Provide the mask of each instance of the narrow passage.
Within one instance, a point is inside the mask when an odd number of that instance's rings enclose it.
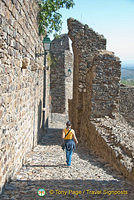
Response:
[[[109,166],[108,164],[99,161],[99,159],[92,154],[85,147],[80,144],[73,155],[72,160],[72,165],[69,169],[66,165],[65,160],[65,152],[61,148],[61,129],[49,129],[47,134],[43,137],[40,144],[31,152],[27,155],[25,164],[21,169],[19,173],[14,176],[10,183],[6,184],[5,190],[4,191],[0,198],[2,200],[33,200],[48,199],[52,200],[65,199],[84,199],[82,200],[90,199],[113,200],[111,199],[128,200],[133,200],[134,194],[134,190],[133,185],[126,181],[113,170]],[[40,188],[45,189],[46,193],[45,196],[40,197],[37,193]]]

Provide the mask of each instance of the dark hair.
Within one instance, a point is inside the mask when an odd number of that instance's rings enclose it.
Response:
[[[71,122],[69,121],[67,121],[66,126],[71,126]]]

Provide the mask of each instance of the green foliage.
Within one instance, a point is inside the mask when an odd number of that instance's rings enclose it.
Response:
[[[39,35],[46,35],[46,33],[47,31],[47,34],[52,33],[54,30],[57,34],[61,29],[62,25],[62,15],[58,12],[60,8],[64,8],[69,9],[74,6],[74,4],[73,0],[38,0],[38,2],[40,10],[39,9],[37,20],[38,18],[39,31]]]
[[[134,80],[127,80],[123,79],[122,81],[121,79],[121,83],[128,86],[134,86]]]

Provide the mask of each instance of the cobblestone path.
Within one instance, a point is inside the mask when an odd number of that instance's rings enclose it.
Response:
[[[6,184],[4,191],[0,198],[2,200],[37,200],[48,199],[52,200],[65,199],[82,199],[84,200],[89,199],[89,200],[93,199],[110,200],[114,199],[119,200],[134,200],[134,190],[133,185],[126,181],[110,167],[105,163],[99,161],[99,159],[91,154],[92,153],[80,144],[74,153],[72,159],[72,165],[69,169],[65,164],[65,152],[61,148],[60,143],[61,145],[61,130],[50,129],[46,135],[42,139],[41,143],[31,152],[27,155],[26,162],[18,174],[14,176],[10,183]],[[45,189],[46,195],[42,197],[38,197],[37,191],[41,188]]]

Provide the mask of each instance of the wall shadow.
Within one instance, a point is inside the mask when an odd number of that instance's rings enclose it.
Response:
[[[43,129],[43,127],[42,122],[43,124],[42,115],[42,101],[40,100],[38,107],[38,118],[37,131],[37,144],[38,144],[42,137]]]
[[[41,145],[45,146],[58,145],[60,146],[62,142],[62,137],[61,139],[62,133],[62,129],[48,128],[47,129],[45,134],[41,134],[41,136],[40,140],[38,144]]]

